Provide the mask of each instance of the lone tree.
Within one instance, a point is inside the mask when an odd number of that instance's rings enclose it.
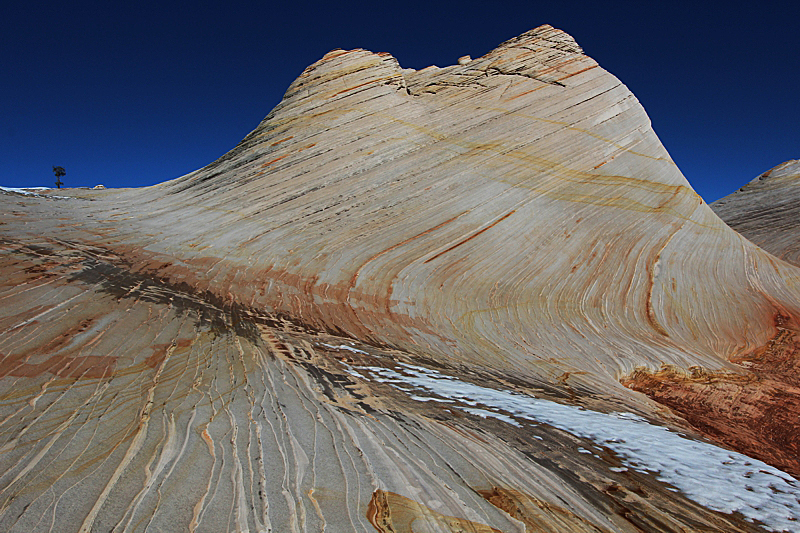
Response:
[[[60,178],[66,174],[65,170],[63,167],[59,166],[53,166],[53,170],[56,177],[57,178],[55,183],[59,189],[63,183]]]

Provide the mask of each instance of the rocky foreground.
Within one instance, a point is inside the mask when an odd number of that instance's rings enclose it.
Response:
[[[237,147],[200,171],[145,189],[60,191],[69,198],[0,192],[0,531],[505,532],[797,531],[800,527],[799,367],[800,270],[733,231],[695,194],[654,133],[644,110],[627,88],[560,31],[544,25],[511,40],[479,59],[462,58],[456,66],[403,69],[389,53],[334,50],[302,72],[276,108]],[[797,249],[790,236],[769,248],[788,208],[765,220],[758,244],[770,251]],[[745,224],[753,216],[749,195],[733,209]],[[769,209],[772,194],[752,194],[758,209]]]

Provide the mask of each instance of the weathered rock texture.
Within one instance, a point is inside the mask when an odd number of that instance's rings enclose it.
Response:
[[[726,531],[789,530],[800,516],[797,481],[765,464],[699,441],[696,430],[787,469],[793,448],[758,434],[730,438],[750,421],[763,420],[756,401],[730,425],[715,417],[712,431],[687,415],[693,402],[717,408],[717,400],[689,396],[673,414],[632,387],[666,403],[687,385],[663,380],[646,388],[663,364],[749,379],[781,379],[775,365],[763,376],[757,363],[780,328],[795,331],[800,311],[800,270],[771,256],[726,226],[689,186],[653,132],[643,109],[626,87],[585,54],[570,36],[543,25],[482,56],[446,68],[402,69],[392,56],[360,50],[331,52],[303,72],[269,116],[233,150],[197,173],[141,190],[60,191],[73,200],[0,193],[0,531]],[[795,349],[781,351],[794,369]]]
[[[790,160],[762,174],[737,191],[712,203],[711,208],[730,226],[754,243],[778,257],[796,265],[800,265],[800,160]]]

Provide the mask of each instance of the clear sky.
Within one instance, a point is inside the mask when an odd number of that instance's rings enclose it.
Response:
[[[546,22],[571,34],[591,57],[624,82],[644,105],[661,140],[696,190],[709,202],[734,191],[755,176],[788,159],[800,159],[800,4],[796,1],[755,2],[609,1],[416,1],[236,2],[174,1],[101,2],[34,1],[5,3],[0,21],[0,186],[53,185],[52,165],[66,167],[66,186],[144,186],[171,179],[200,168],[231,149],[264,118],[301,71],[333,48],[361,48],[392,53],[404,68],[454,64],[461,55],[481,56],[505,40]]]

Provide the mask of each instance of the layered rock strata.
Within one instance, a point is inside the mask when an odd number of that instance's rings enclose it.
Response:
[[[711,432],[670,401],[686,384],[655,381],[663,364],[680,371],[772,378],[755,364],[775,339],[777,315],[790,330],[800,315],[800,270],[771,256],[726,226],[693,191],[651,129],[647,115],[628,89],[585,54],[569,35],[545,25],[504,43],[487,55],[444,68],[402,69],[392,56],[360,50],[331,52],[300,74],[277,107],[234,149],[197,173],[139,190],[60,191],[72,199],[0,193],[0,530],[9,531],[687,531],[790,531],[800,516],[800,488],[784,459],[793,448],[754,435],[731,440],[730,435],[758,417],[757,401],[731,426],[716,418]],[[704,442],[697,431],[753,456]],[[783,350],[788,367],[794,367],[795,350]],[[674,412],[631,389],[642,389]]]
[[[789,160],[763,173],[735,192],[714,202],[710,206],[727,224],[756,244],[779,258],[796,265],[800,265],[800,160]]]

